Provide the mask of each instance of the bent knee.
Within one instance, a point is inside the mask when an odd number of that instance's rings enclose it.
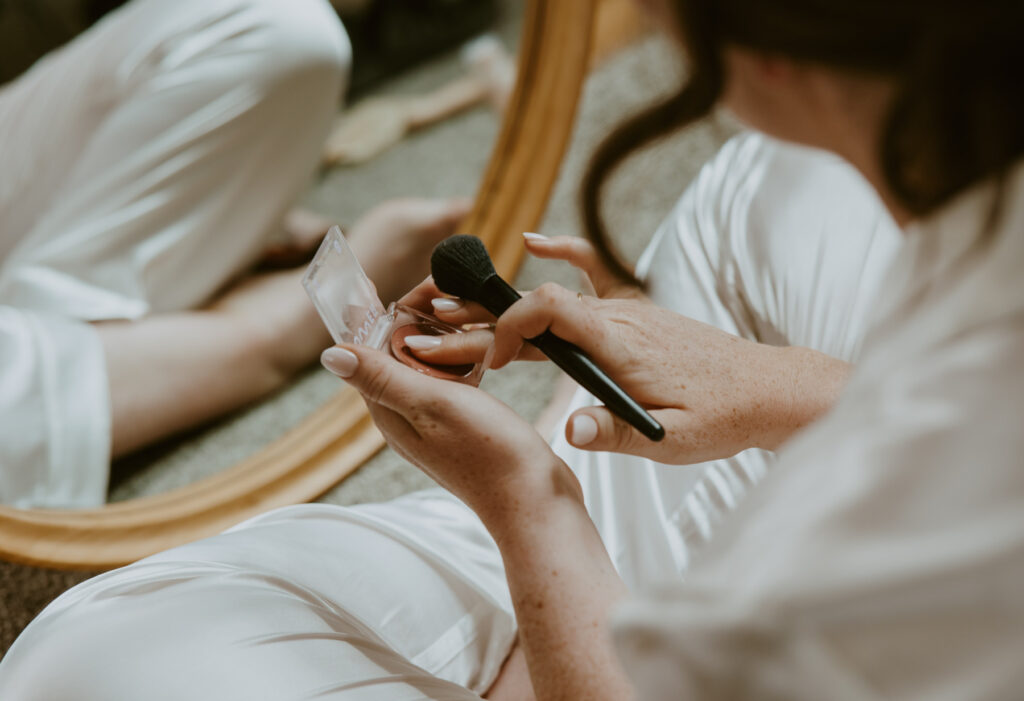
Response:
[[[291,93],[304,86],[332,97],[331,103],[336,104],[347,83],[351,67],[352,55],[351,45],[343,25],[327,0],[243,0],[254,34],[258,39],[258,51],[254,52],[249,75],[245,78],[258,84],[266,96],[283,91]]]

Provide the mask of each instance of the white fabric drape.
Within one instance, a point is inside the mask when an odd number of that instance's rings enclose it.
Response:
[[[311,175],[339,99],[351,55],[347,39],[327,0],[134,0],[64,47],[41,60],[25,75],[0,90],[0,330],[0,502],[17,506],[82,507],[104,503],[109,462],[110,411],[103,351],[88,321],[133,318],[199,306],[261,252],[266,242]]]

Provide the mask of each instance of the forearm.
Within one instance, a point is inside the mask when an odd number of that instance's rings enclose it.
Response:
[[[608,627],[609,611],[627,593],[583,504],[577,485],[562,464],[541,490],[533,490],[529,498],[514,500],[504,513],[484,517],[502,553],[518,624],[520,642],[524,650],[537,700],[559,699],[603,699],[620,701],[631,697],[628,683],[617,659]]]
[[[255,350],[258,346],[254,338],[228,315],[207,311],[158,316],[133,322],[103,322],[96,325],[106,355],[112,414],[112,453],[116,457],[179,431],[211,419],[251,401],[276,388],[283,382],[283,373],[268,362],[266,355]]]
[[[778,379],[777,392],[782,401],[777,404],[779,408],[771,423],[775,428],[759,447],[775,450],[787,441],[791,436],[828,412],[838,399],[853,370],[852,364],[814,350],[802,347],[782,347],[777,349],[778,371],[775,375]]]
[[[112,454],[117,456],[227,413],[280,388],[291,375],[312,362],[330,339],[300,285],[301,270],[254,277],[234,288],[208,309],[155,316],[131,322],[102,322],[96,324],[106,357],[112,410]]]

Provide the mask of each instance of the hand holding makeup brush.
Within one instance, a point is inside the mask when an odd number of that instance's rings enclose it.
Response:
[[[430,362],[449,363],[479,361],[492,343],[495,347],[494,368],[511,361],[544,359],[524,341],[545,329],[579,346],[626,391],[645,406],[666,430],[666,438],[656,444],[602,407],[590,407],[576,411],[566,427],[568,441],[580,448],[636,454],[669,464],[686,464],[729,456],[751,447],[774,448],[829,407],[835,394],[821,378],[833,377],[835,385],[842,385],[847,371],[845,367],[832,367],[833,359],[804,348],[779,348],[749,341],[651,304],[641,296],[625,299],[584,296],[549,283],[512,305],[496,323],[494,331],[480,330],[446,337],[413,349],[418,356]],[[494,321],[494,317],[476,304],[442,297],[430,279],[408,294],[402,302],[428,311],[431,300],[434,314],[453,325]],[[589,258],[576,242],[564,246],[559,238],[528,245],[531,251],[544,245],[546,257],[585,261]]]
[[[563,261],[578,269],[583,287],[589,295],[605,299],[614,298],[647,300],[646,295],[634,286],[624,283],[604,266],[593,247],[587,240],[574,236],[548,237],[533,233],[523,233],[526,250],[535,257]],[[403,296],[402,304],[424,312],[442,316],[457,325],[492,327],[496,317],[477,303],[445,297],[431,277]],[[425,356],[481,359],[493,343],[491,331],[478,329],[446,339],[443,346],[424,338],[421,352]],[[546,356],[531,344],[524,344],[515,360],[546,360]]]
[[[553,498],[566,499],[582,506],[582,492],[573,473],[528,422],[505,404],[476,387],[442,380],[417,372],[382,351],[358,345],[341,345],[328,348],[322,356],[323,365],[360,392],[374,421],[396,453],[411,462],[473,509],[496,536],[504,525],[525,520],[516,513],[542,507]]]

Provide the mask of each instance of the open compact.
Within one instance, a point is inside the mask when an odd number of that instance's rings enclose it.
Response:
[[[458,328],[444,323],[434,317],[396,303],[385,307],[377,295],[374,287],[349,247],[338,226],[330,229],[303,278],[302,283],[335,342],[361,345],[388,351],[398,360],[418,371],[431,376],[477,386],[484,372],[484,364],[446,365],[429,364],[416,357],[405,343],[406,336],[415,335],[443,335],[462,332]]]

